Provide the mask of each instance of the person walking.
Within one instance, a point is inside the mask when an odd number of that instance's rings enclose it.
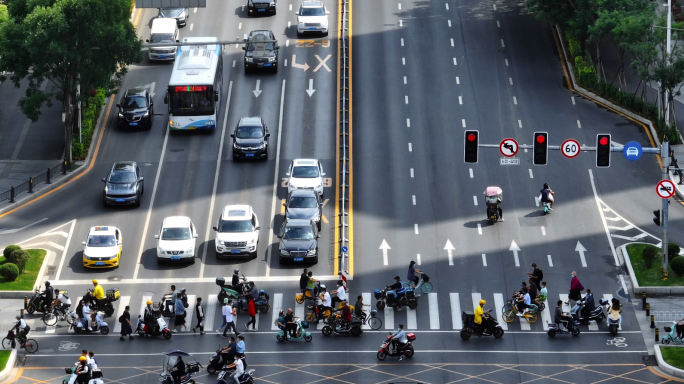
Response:
[[[176,300],[174,314],[175,312],[174,329],[171,331],[175,333],[179,331],[177,330],[181,325],[184,329],[188,329],[185,324],[186,323],[185,319],[186,315],[185,308],[181,298],[179,296]]]
[[[216,334],[221,333],[221,329],[228,325],[227,324],[225,312],[226,311],[225,307],[230,305],[228,303],[233,301],[227,298],[224,298],[223,303],[222,312],[222,316],[223,320],[222,323],[218,329],[216,329]]]
[[[125,340],[125,336],[129,335],[129,340],[133,340],[132,331],[132,325],[130,319],[130,306],[126,306],[123,314],[119,318],[118,320],[121,325],[121,331],[120,335],[121,335],[120,339],[121,341]]]
[[[205,334],[204,330],[205,318],[203,308],[201,304],[203,299],[199,296],[196,300],[195,311],[197,320],[197,324],[196,326],[192,328],[193,332],[196,332],[196,328],[200,330],[200,335],[204,335]]]
[[[532,263],[531,266],[533,267],[533,271],[527,273],[531,280],[533,280],[535,285],[536,285],[538,291],[541,290],[541,283],[543,280],[543,271],[539,268],[538,268],[536,263]]]
[[[223,308],[223,314],[225,318],[226,324],[223,334],[223,338],[228,338],[227,333],[230,329],[235,333],[235,337],[239,335],[234,322],[234,316],[236,315],[237,309],[232,307],[232,301],[230,298],[228,301],[228,305]]]
[[[569,290],[568,300],[565,304],[570,306],[570,301],[577,301],[581,299],[581,293],[584,289],[583,285],[582,285],[577,277],[576,271],[571,272],[571,282]],[[572,306],[570,307],[574,306],[574,302]]]
[[[248,313],[250,317],[250,321],[249,322],[245,324],[245,328],[249,331],[249,326],[251,323],[252,327],[251,331],[253,332],[256,331],[256,310],[254,300],[256,299],[252,296],[249,297],[248,306]]]

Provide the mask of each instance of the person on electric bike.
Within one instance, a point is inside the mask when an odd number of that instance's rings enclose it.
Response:
[[[45,285],[45,289],[41,294],[43,301],[43,306],[45,310],[51,305],[54,300],[54,290],[51,286],[50,282],[46,280]]]
[[[407,337],[403,330],[403,324],[399,324],[398,329],[395,333],[391,335],[392,345],[392,353],[394,353],[401,350],[408,341]],[[403,359],[401,355],[398,360],[400,361]]]
[[[489,312],[491,312],[491,309],[484,311],[484,306],[487,302],[484,300],[479,300],[479,306],[475,309],[474,316],[474,321],[477,326],[481,326],[483,334],[488,334],[487,330],[487,326],[489,322]]]
[[[564,325],[564,323],[568,322],[569,321],[573,321],[571,316],[568,314],[562,311],[562,304],[563,304],[562,300],[558,300],[554,315],[554,322],[558,327],[561,331],[567,331]]]
[[[174,380],[175,384],[179,384],[181,383],[181,379],[186,373],[186,366],[181,356],[177,356],[177,359],[172,369],[171,370],[171,375]]]
[[[320,284],[320,293],[321,303],[318,307],[319,311],[319,315],[317,316],[316,321],[317,322],[322,318],[326,310],[330,310],[332,313],[331,299],[329,293],[327,292],[327,288],[324,284]]]
[[[399,305],[399,295],[398,291],[403,288],[403,284],[399,276],[395,276],[394,278],[395,282],[387,288],[394,291],[396,296],[396,305],[397,311],[401,311],[403,307]]]
[[[587,293],[584,299],[583,317],[586,319],[596,307],[594,297],[590,289],[587,289]]]
[[[346,300],[345,299],[342,303],[341,313],[340,320],[340,329],[345,329],[351,324],[352,318],[352,311]]]
[[[316,298],[315,297],[317,293],[315,287],[315,283],[320,281],[312,277],[312,271],[308,271],[307,276],[308,276],[308,280],[305,289],[309,291],[311,296],[311,298]],[[304,294],[305,294],[303,290],[302,292]]]
[[[94,308],[100,308],[101,302],[105,298],[105,294],[104,290],[102,286],[98,284],[98,282],[95,278],[93,281],[92,279],[93,286],[94,286],[91,299],[91,303]]]
[[[230,337],[229,344],[220,351],[220,355],[222,360],[221,365],[231,364],[230,362],[234,361],[235,357],[237,353],[237,344],[234,337]]]
[[[146,327],[146,333],[151,333],[152,329],[157,322],[154,316],[153,303],[150,299],[145,303],[147,304],[144,310],[143,320]]]
[[[236,384],[240,384],[240,380],[239,379],[244,373],[244,366],[241,359],[237,357],[235,357],[234,362],[231,364],[224,367],[223,370],[227,370],[235,367],[235,371],[230,376]]]
[[[27,336],[30,331],[30,327],[24,320],[20,315],[16,315],[16,318],[17,322],[11,330],[16,330],[17,339],[20,341],[20,344],[24,344],[26,341]]]
[[[87,364],[87,356],[79,356],[79,363],[76,369],[77,378],[76,381],[79,384],[87,384],[90,379],[90,372],[89,367]]]
[[[553,210],[554,199],[553,195],[556,193],[552,191],[547,183],[544,183],[543,187],[540,191],[541,197],[541,201],[542,203],[546,202],[550,203],[550,210]]]
[[[526,287],[522,289],[521,296],[519,296],[516,300],[516,304],[518,312],[517,316],[520,317],[527,313],[528,309],[531,304],[531,299],[529,293],[529,291]]]
[[[234,290],[238,292],[238,294],[242,294],[242,285],[240,282],[240,275],[239,277],[240,270],[236,268],[235,270],[234,268],[234,273],[232,276],[231,284]]]
[[[338,307],[338,303],[345,301],[346,301],[346,290],[343,284],[343,280],[338,280],[337,285],[337,290],[333,290],[332,293],[337,295],[331,299],[333,300],[331,302],[333,308],[337,309]]]

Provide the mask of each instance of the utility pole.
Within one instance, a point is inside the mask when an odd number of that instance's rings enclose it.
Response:
[[[663,229],[661,251],[662,255],[661,272],[661,279],[666,280],[668,279],[668,238],[667,234],[668,230],[668,213],[669,199],[665,198],[662,201],[662,220],[661,224]],[[669,144],[666,137],[661,146],[661,150],[660,154],[662,162],[662,180],[669,180],[669,164],[670,159],[669,154],[670,153]]]
[[[672,9],[672,0],[668,0],[667,25],[667,31],[666,35],[667,37],[666,41],[667,45],[666,49],[667,53],[667,60],[668,66],[670,65],[671,45],[671,31]],[[669,91],[665,91],[665,121],[668,127],[670,123],[670,98]]]

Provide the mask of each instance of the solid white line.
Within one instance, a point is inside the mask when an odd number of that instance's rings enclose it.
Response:
[[[497,27],[500,28],[500,23],[497,19],[496,24],[497,22]]]
[[[115,319],[118,319],[124,313],[125,307],[129,305],[131,297],[129,296],[121,296],[120,299],[119,303],[117,303],[118,307],[117,312]],[[113,330],[114,333],[120,333],[121,329],[121,324],[117,320]]]
[[[508,60],[506,58],[505,60],[505,65],[508,66],[509,66]]]
[[[414,224],[414,231],[416,235],[419,234],[418,224]]]
[[[56,330],[56,326],[50,326],[52,327],[47,327],[45,331],[45,334],[55,334]]]
[[[466,123],[465,119],[462,119],[462,127],[465,128],[466,127]]]
[[[405,104],[409,104],[408,97],[406,94],[405,99]]]
[[[574,96],[571,96],[572,104],[575,105],[576,103],[575,104],[575,100]]]
[[[501,39],[501,46],[504,47],[505,47],[504,41],[505,40]]]
[[[536,196],[535,197],[535,203],[538,208],[540,205],[540,197]]]
[[[405,76],[403,77],[404,83],[405,84],[407,84],[407,77]]]
[[[194,25],[194,23],[191,23],[189,30],[192,30]]]
[[[448,27],[451,27],[451,20],[448,20]]]
[[[167,128],[165,134],[158,167],[156,175],[147,215],[145,221],[141,238],[141,240],[137,256],[136,266],[134,272],[133,279],[137,279],[138,274],[141,263],[141,258],[144,251],[144,247],[150,220],[154,205],[154,202],[157,190],[158,184],[160,178],[166,149],[168,141],[169,133],[170,129]]]
[[[446,10],[449,10],[449,5],[450,4],[446,3],[445,2]]]
[[[410,118],[407,118],[406,121],[407,128],[410,128]]]
[[[582,128],[581,125],[580,120],[577,120],[577,124],[578,128]]]
[[[533,173],[532,169],[529,169],[529,172],[530,178],[535,178],[533,177]]]
[[[499,313],[503,313],[504,302],[503,295],[500,293],[494,293],[495,316],[499,317],[498,316]],[[503,321],[502,321],[498,324],[502,327],[501,328],[507,331],[508,329],[507,323]]]
[[[517,105],[517,99],[514,95],[513,100],[514,104]]]
[[[406,58],[402,57],[402,65],[406,65],[405,59]]]
[[[455,77],[456,84],[459,85],[460,83],[460,81],[459,77]]]
[[[487,267],[485,266],[487,266],[486,254],[482,254],[482,258],[483,266]]]
[[[459,295],[459,293],[450,293],[451,312],[452,324],[452,328],[455,330],[459,330],[463,328],[463,324],[462,322]]]
[[[284,78],[282,84],[279,118],[278,129],[278,137],[276,149],[276,159],[274,176],[272,202],[271,217],[275,217],[277,197],[279,163],[283,121],[284,101],[284,97],[286,85],[286,81]],[[273,240],[273,221],[271,221],[269,232],[269,236],[266,260],[266,276],[270,276],[270,257]]]
[[[569,351],[531,350],[493,350],[488,348],[484,350],[420,350],[420,353],[466,353],[464,354],[479,353],[516,354],[589,354],[626,353],[642,354],[649,352],[646,350],[623,350],[601,351]],[[277,354],[319,354],[324,353],[328,354],[343,355],[351,353],[362,353],[377,354],[377,350],[354,351],[349,349],[343,350],[320,350],[310,351],[298,349],[290,351],[278,350]],[[130,353],[116,354],[98,353],[98,356],[149,356],[149,353]],[[47,354],[31,355],[38,357],[48,357],[81,356],[77,354],[69,355],[63,354]],[[457,333],[453,331],[415,331],[412,333]],[[249,354],[274,354],[273,350],[263,351],[254,351],[250,349]],[[188,352],[192,355],[212,355],[216,352]],[[513,331],[506,333],[533,334],[545,334],[548,332],[521,332]],[[278,332],[260,332],[251,334],[250,336],[259,335],[272,335]],[[180,333],[173,336],[193,336],[193,333]],[[104,337],[96,333],[92,335],[83,335],[80,337]],[[591,332],[594,333],[600,333],[608,335],[610,332]],[[376,333],[385,332],[387,331],[366,331]],[[107,336],[117,337],[121,337],[115,334],[111,334]],[[624,333],[635,333],[626,331]]]
[[[553,264],[551,255],[547,255],[549,266],[549,267],[553,267]]]
[[[456,67],[457,63],[457,59],[455,58],[453,58],[453,65],[455,65]]]
[[[64,231],[60,231],[52,233],[54,231],[66,225],[71,224],[73,220],[70,220],[58,226],[38,235],[28,239],[22,241],[18,243],[15,244],[17,245],[21,245],[26,243],[37,238],[52,235],[59,235],[66,238],[68,236],[67,235]],[[1,246],[1,248],[5,249],[5,246]]]
[[[401,38],[401,45],[403,48],[404,44],[404,38]]]
[[[287,67],[288,61],[288,59],[285,59],[284,64],[285,67]]]
[[[289,40],[290,39],[286,40],[286,47],[289,47]]]
[[[239,31],[240,30],[242,26],[242,25],[241,21],[238,26]]]
[[[393,330],[394,328],[394,311],[392,307],[390,307],[386,306],[383,311],[385,319],[384,320],[385,329]]]
[[[437,293],[434,292],[428,295],[429,305],[430,329],[440,329],[439,312],[439,303]]]
[[[417,328],[417,323],[416,310],[414,309],[406,308],[407,321],[406,322],[406,328],[412,330],[416,330]]]
[[[403,27],[403,20],[400,19],[399,21],[400,27]]]
[[[481,235],[482,235],[482,231],[481,224],[477,224],[478,230],[478,234]]]
[[[292,11],[292,4],[290,4],[289,7],[289,11]]]
[[[522,123],[520,119],[519,118],[518,123],[519,128],[522,128]]]
[[[474,176],[472,168],[469,168],[469,172],[470,178],[474,178]]]
[[[450,42],[452,47],[454,47],[454,41],[452,37],[450,40]]]
[[[401,10],[401,3],[398,3],[398,9]]]
[[[223,125],[216,164],[216,168],[212,192],[208,214],[207,228],[203,248],[200,270],[199,277],[203,277],[206,262],[206,258],[210,235],[212,232],[212,223],[214,207],[221,166],[222,154],[227,123],[227,118],[229,110],[232,91],[232,81],[230,81],[225,107]]]
[[[463,104],[462,97],[463,96],[458,96],[460,106],[461,105]]]
[[[607,238],[613,254],[614,258],[615,265],[618,266],[620,265],[611,236],[610,237],[610,232],[607,225],[604,214],[601,208],[601,204],[595,186],[593,173],[591,169],[588,169],[593,192],[597,206]]]
[[[541,231],[543,236],[547,236],[546,235],[545,227],[543,226],[541,226]]]
[[[275,323],[278,317],[278,314],[281,309],[282,311],[283,294],[281,293],[275,293],[273,296],[273,301],[271,306],[272,310],[271,330],[272,330],[276,331],[280,329],[278,327]]]
[[[195,7],[193,13],[196,13],[197,11],[197,7]]]
[[[291,21],[288,21],[288,28],[292,27],[291,26]]]
[[[235,68],[236,62],[236,60],[233,60],[232,65],[233,68]]]
[[[408,146],[409,152],[412,152],[412,144],[410,143],[408,143]]]
[[[493,4],[493,10],[497,11],[495,10],[497,10],[496,5],[497,4]]]
[[[414,169],[412,168],[410,168],[410,177],[413,178],[414,178]]]
[[[414,207],[416,204],[416,196],[414,195],[412,195],[412,200]]]
[[[421,265],[421,255],[419,254],[417,254],[417,259],[416,261],[417,265]]]
[[[512,85],[513,85],[513,81],[511,77],[509,77],[509,84]]]
[[[66,254],[69,248],[71,237],[72,239],[73,232],[77,219],[74,219],[71,223],[71,225],[65,246],[64,247],[61,258],[59,267],[55,279],[58,280],[61,274],[62,269],[66,258]]]
[[[476,206],[478,205],[477,196],[473,196],[474,204]]]

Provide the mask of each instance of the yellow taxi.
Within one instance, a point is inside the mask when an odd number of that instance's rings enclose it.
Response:
[[[103,268],[118,267],[122,250],[122,236],[121,232],[118,228],[110,226],[98,226],[91,227],[86,241],[82,242],[85,247],[83,253],[83,266],[89,268]]]

